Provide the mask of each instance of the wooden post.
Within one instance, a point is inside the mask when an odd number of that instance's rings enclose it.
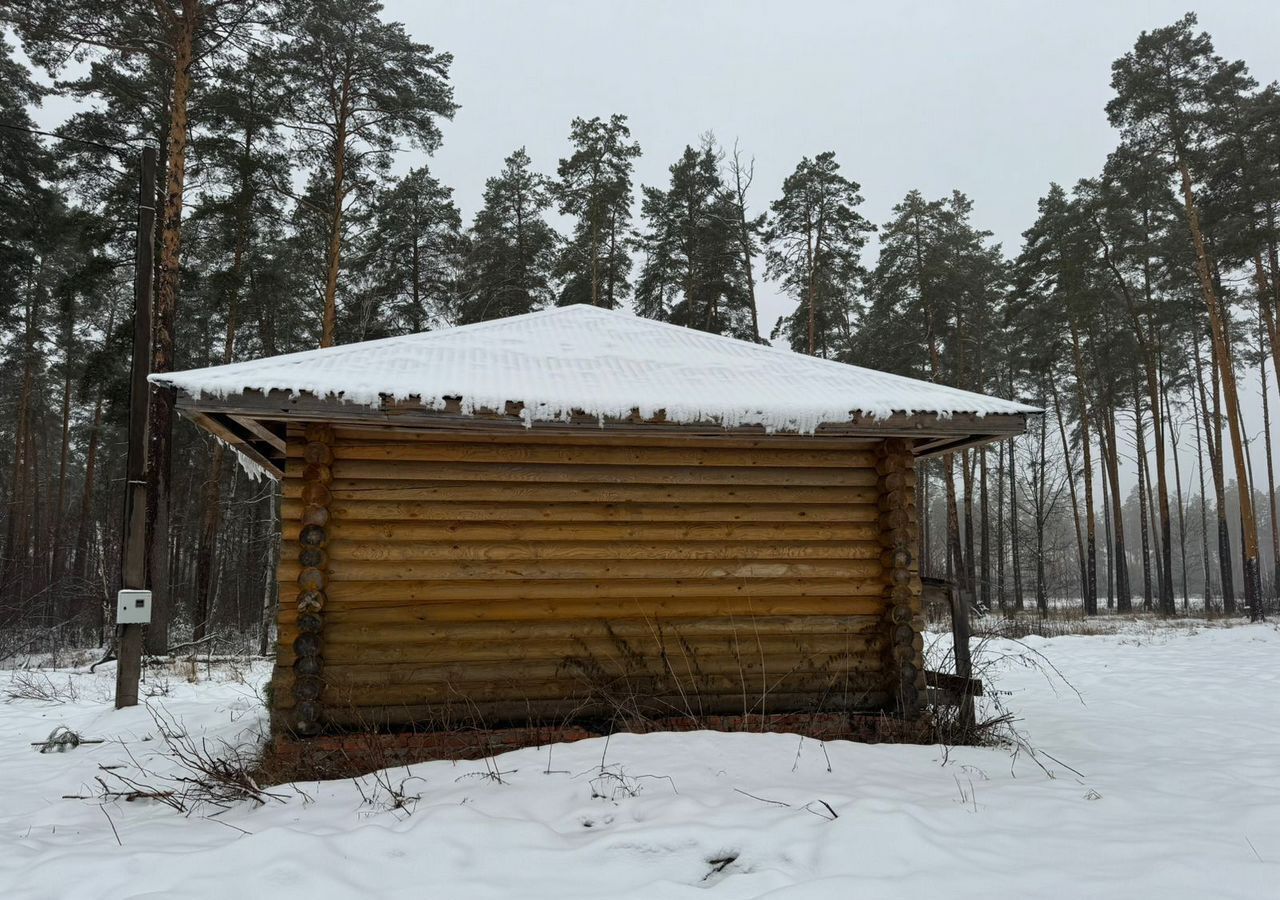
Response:
[[[949,592],[952,617],[953,641],[953,651],[956,675],[964,686],[959,697],[959,704],[961,723],[970,729],[975,723],[975,708],[973,692],[970,685],[972,670],[970,651],[971,630],[969,617],[970,605],[972,597],[965,594],[953,584]]]
[[[146,572],[145,550],[146,488],[145,466],[147,417],[149,390],[151,314],[154,258],[155,193],[157,154],[155,148],[145,147],[142,152],[135,271],[135,300],[123,533],[121,552],[121,579],[123,588],[140,589],[145,588]],[[117,625],[118,658],[115,703],[116,709],[137,705],[141,668],[144,626],[140,624]]]

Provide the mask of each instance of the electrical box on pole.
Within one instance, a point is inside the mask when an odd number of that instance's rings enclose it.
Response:
[[[151,620],[152,599],[150,590],[131,590],[125,589],[118,592],[117,602],[116,621],[118,625],[135,624],[139,625],[149,624]]]

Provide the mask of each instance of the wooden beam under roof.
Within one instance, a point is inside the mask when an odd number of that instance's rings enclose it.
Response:
[[[283,448],[277,453],[267,451],[255,441],[246,436],[246,429],[229,419],[217,414],[211,414],[180,406],[180,413],[228,445],[235,451],[243,455],[274,479],[279,480],[283,478]]]
[[[375,406],[347,402],[339,397],[319,397],[306,393],[249,391],[228,397],[179,395],[178,406],[229,425],[237,432],[252,432],[253,439],[241,442],[279,448],[279,433],[271,430],[271,424],[292,421],[320,421],[338,424],[393,427],[414,430],[527,433],[583,433],[586,428],[610,433],[682,436],[766,436],[762,425],[725,428],[713,422],[679,423],[669,422],[662,412],[644,419],[637,410],[629,418],[600,420],[595,416],[577,412],[564,421],[524,421],[522,404],[510,401],[502,412],[482,409],[472,414],[463,413],[461,400],[453,397],[443,410],[429,409],[416,399],[401,400],[385,397]],[[852,412],[847,422],[821,424],[812,436],[832,438],[873,438],[903,437],[912,440],[916,456],[927,456],[968,448],[1022,434],[1026,427],[1026,414],[956,414],[945,416],[897,414],[883,419]],[[276,437],[276,442],[262,436],[262,429]]]

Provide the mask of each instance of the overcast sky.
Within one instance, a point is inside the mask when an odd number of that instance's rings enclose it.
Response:
[[[667,167],[707,129],[756,158],[755,205],[761,209],[777,196],[783,179],[803,156],[834,149],[845,175],[862,184],[865,215],[878,225],[888,220],[892,206],[914,187],[935,198],[958,188],[975,200],[975,218],[1014,254],[1050,181],[1070,183],[1098,172],[1117,139],[1105,120],[1111,62],[1131,47],[1140,31],[1172,23],[1187,10],[1189,0],[1170,2],[897,2],[793,2],[542,0],[535,2],[387,0],[387,18],[403,21],[414,38],[455,54],[452,78],[460,108],[430,166],[450,186],[468,219],[480,201],[483,185],[515,147],[526,146],[537,168],[550,174],[566,153],[570,119],[624,112],[645,155],[637,163],[638,183],[666,185]],[[1260,82],[1280,79],[1280,0],[1228,2],[1203,3],[1199,19],[1224,56],[1245,59]],[[767,289],[762,319],[770,324],[792,304]]]

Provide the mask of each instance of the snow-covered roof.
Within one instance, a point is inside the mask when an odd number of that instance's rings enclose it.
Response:
[[[1019,414],[1039,412],[1027,405],[650,320],[623,312],[576,305],[447,329],[302,352],[220,366],[152,376],[152,380],[178,388],[191,395],[223,398],[255,389],[340,397],[344,402],[377,406],[383,398],[417,399],[428,409],[445,409],[446,398],[461,398],[462,411],[502,410],[509,401],[522,403],[525,422],[566,420],[574,410],[603,419],[630,417],[636,409],[644,419],[664,411],[666,422],[719,424],[725,427],[762,426],[768,431],[810,433],[823,423],[847,423],[855,413],[882,419],[894,414],[929,414],[945,418],[957,414]]]

